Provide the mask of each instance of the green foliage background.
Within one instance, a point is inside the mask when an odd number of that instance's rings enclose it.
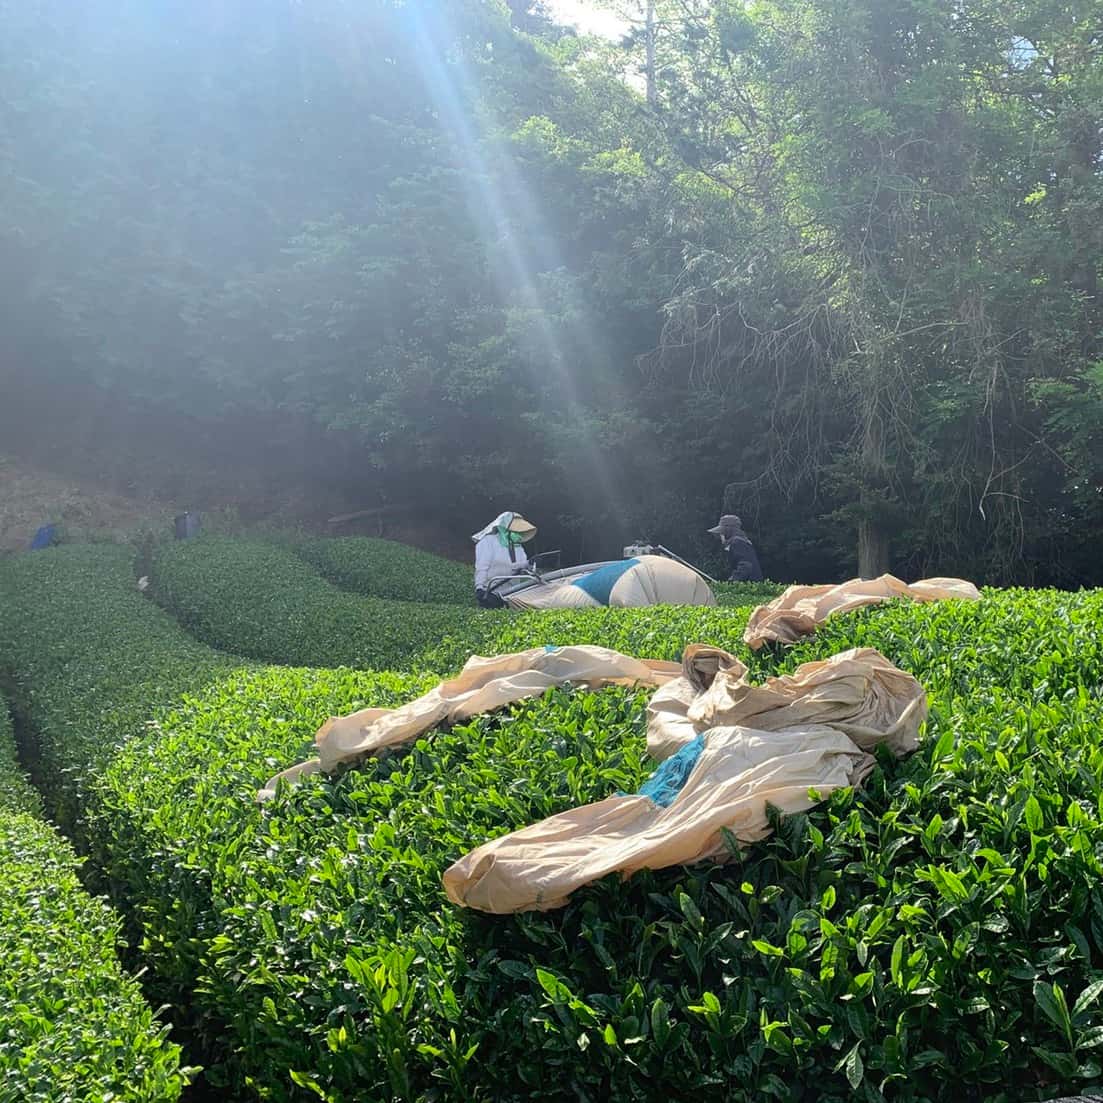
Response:
[[[302,508],[335,494],[358,504],[403,504],[456,543],[500,508],[524,508],[549,543],[584,561],[646,536],[699,556],[720,503],[746,516],[771,576],[815,580],[852,574],[858,558],[906,573],[965,573],[986,582],[1098,582],[1103,394],[1100,385],[1100,52],[1096,1],[934,4],[919,0],[655,0],[650,29],[631,2],[623,42],[580,39],[522,0],[381,0],[260,3],[4,0],[0,77],[0,243],[9,262],[0,309],[8,348],[0,429],[21,448],[194,500],[230,495],[251,465],[269,476],[271,496]]]

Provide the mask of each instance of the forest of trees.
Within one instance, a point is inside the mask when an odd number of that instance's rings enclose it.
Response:
[[[907,576],[956,573],[993,583],[1103,583],[1103,311],[1099,283],[1103,222],[1103,1],[1068,0],[609,0],[626,18],[622,41],[585,38],[522,0],[0,0],[0,247],[3,251],[0,385],[7,394],[69,390],[189,425],[274,427],[325,460],[312,477],[338,482],[363,504],[408,503],[463,533],[481,527],[500,507],[524,510],[554,542],[594,555],[641,536],[699,551],[720,508],[743,514],[771,578],[821,581],[890,568]],[[64,418],[40,431],[65,437]]]

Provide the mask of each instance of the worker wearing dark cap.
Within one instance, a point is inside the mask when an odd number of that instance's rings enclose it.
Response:
[[[722,545],[728,557],[731,572],[728,581],[762,581],[764,576],[754,547],[744,530],[740,518],[735,515],[723,515],[716,526],[707,531],[720,537]]]

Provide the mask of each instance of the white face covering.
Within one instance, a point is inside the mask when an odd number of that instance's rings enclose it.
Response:
[[[509,525],[512,521],[515,515],[513,512],[508,511],[502,513],[483,529],[473,534],[471,538],[476,543],[484,537],[495,533],[498,529]]]
[[[472,534],[472,540],[476,543],[488,536],[497,534],[504,547],[518,546],[535,536],[536,529],[532,526],[518,513],[511,511],[507,511],[500,514],[494,521],[478,532]],[[518,521],[522,522],[523,527],[520,532],[511,532],[509,528]]]

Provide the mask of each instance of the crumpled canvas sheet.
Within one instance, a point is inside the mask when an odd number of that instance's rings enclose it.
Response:
[[[511,608],[558,608],[637,607],[665,604],[716,606],[716,598],[707,582],[689,567],[663,556],[647,555],[611,563],[578,578],[556,579],[505,595],[505,600]]]
[[[615,684],[656,686],[649,708],[648,743],[653,756],[686,768],[666,800],[644,795],[616,796],[557,815],[481,846],[456,862],[444,875],[445,892],[457,904],[500,913],[561,907],[575,889],[617,870],[627,877],[636,871],[731,857],[726,832],[745,845],[769,835],[768,806],[787,814],[806,810],[838,788],[860,784],[873,766],[872,750],[882,742],[900,756],[913,750],[927,709],[923,687],[872,649],[851,650],[755,686],[748,682],[745,668],[734,656],[714,647],[691,645],[680,664],[636,659],[598,646],[550,647],[491,658],[472,657],[458,676],[399,709],[368,709],[326,722],[316,737],[320,756],[276,776],[257,797],[271,797],[280,778],[291,780],[408,743],[439,724],[455,723],[567,683],[593,688]]]
[[[974,601],[981,599],[980,592],[973,583],[958,578],[929,578],[908,585],[889,573],[872,580],[854,579],[837,585],[791,586],[774,600],[755,609],[744,631],[744,642],[755,651],[767,643],[791,644],[815,632],[817,626],[830,616],[893,599],[908,599],[920,602],[954,599]]]
[[[523,699],[541,696],[547,689],[567,683],[588,688],[615,685],[660,685],[682,674],[681,666],[673,662],[637,659],[594,645],[538,648],[491,658],[471,657],[457,677],[444,682],[421,697],[396,709],[371,708],[327,721],[315,736],[319,756],[275,775],[257,795],[258,801],[272,798],[279,780],[295,781],[312,773],[333,771],[337,766],[415,741],[422,734],[442,724],[454,724]]]
[[[917,729],[926,715],[926,698],[915,679],[895,666],[874,649],[855,649],[837,654],[828,660],[805,663],[793,674],[771,677],[759,686],[748,682],[746,668],[737,658],[718,648],[698,644],[688,647],[683,656],[682,675],[657,689],[648,707],[647,750],[658,761],[664,761],[702,733],[720,727],[742,726],[769,733],[814,724],[830,725],[866,751],[883,742],[900,757],[915,749]]]
[[[724,831],[746,845],[769,835],[768,806],[788,815],[807,810],[837,789],[860,784],[875,764],[871,751],[882,742],[900,756],[913,750],[928,705],[920,684],[872,649],[850,650],[823,662],[805,664],[793,674],[752,687],[739,661],[716,648],[690,647],[685,654],[683,674],[659,690],[651,702],[648,731],[649,747],[662,758],[699,741],[700,751],[678,793],[666,807],[643,795],[615,796],[552,817],[476,848],[444,872],[444,887],[452,902],[496,914],[562,907],[576,889],[613,872],[624,874],[732,856]]]

